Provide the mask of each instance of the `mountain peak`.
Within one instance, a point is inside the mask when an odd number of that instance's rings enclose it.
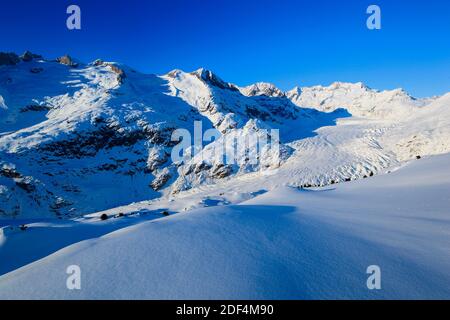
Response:
[[[238,89],[233,85],[224,81],[210,70],[204,68],[200,68],[195,71],[190,73],[193,75],[208,84],[222,89],[226,89],[234,91],[238,91]]]
[[[302,91],[302,90],[299,86],[295,86],[294,88],[286,92],[286,96],[289,98],[296,96],[297,96],[301,95]]]
[[[243,88],[241,88],[241,93],[247,96],[259,96],[280,97],[284,97],[285,93],[283,92],[273,84],[271,83],[262,82],[258,82],[258,83],[253,84]]]
[[[34,59],[42,59],[41,55],[34,54],[27,50],[20,56],[13,52],[0,52],[0,66],[3,65],[15,65],[21,61],[26,62],[32,61]]]
[[[340,89],[361,89],[370,90],[370,88],[363,83],[361,82],[352,83],[350,82],[344,82],[336,81],[338,82],[333,82],[328,88],[333,90]]]

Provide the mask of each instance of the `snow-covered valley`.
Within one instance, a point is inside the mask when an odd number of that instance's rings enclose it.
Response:
[[[2,238],[0,257],[2,262],[17,267],[16,259],[37,258],[41,259],[0,277],[0,298],[65,299],[315,299],[337,298],[374,299],[384,298],[399,299],[448,298],[450,294],[450,196],[450,155],[444,155],[412,162],[389,174],[315,190],[304,190],[286,187],[277,188],[236,205],[197,209],[163,218],[147,217],[122,217],[102,222],[94,219],[71,222],[72,226],[58,222],[29,224],[29,229]],[[66,268],[74,263],[82,269],[82,290],[68,290],[66,286]],[[366,267],[375,264],[382,269],[382,289],[370,291],[366,286]],[[63,248],[49,256],[49,246]]]
[[[265,82],[242,87],[224,81],[209,70],[201,69],[191,72],[175,70],[161,76],[144,74],[124,65],[98,60],[86,65],[67,56],[52,61],[27,52],[21,57],[13,55],[0,61],[0,298],[101,299],[141,298],[160,299],[216,299],[435,298],[450,298],[450,94],[419,100],[402,90],[378,91],[359,83],[334,83],[330,86],[301,87],[285,92]],[[251,163],[245,158],[234,164],[222,164],[212,155],[226,137],[259,134],[266,129],[279,129],[281,158],[258,159],[265,165]],[[173,131],[180,128],[193,132],[195,121],[201,122],[204,130],[217,129],[222,137],[208,144],[190,161],[176,162],[171,157]],[[66,267],[78,264],[83,272],[82,290],[68,290],[66,286]],[[370,265],[379,265],[382,271],[383,290],[368,290],[366,268]]]

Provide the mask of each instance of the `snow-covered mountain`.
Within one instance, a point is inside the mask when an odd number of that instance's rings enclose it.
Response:
[[[412,97],[402,89],[398,89],[389,91],[379,91],[371,89],[362,83],[346,83],[336,82],[327,87],[319,86],[299,88],[297,87],[285,94],[297,105],[314,108],[318,110],[328,112],[344,106],[353,116],[357,116],[370,118],[393,119],[399,119],[414,111],[418,107],[422,107],[431,101],[429,99],[419,100]]]
[[[145,74],[123,65],[97,60],[87,65],[66,56],[51,61],[28,52],[20,57],[14,54],[0,54],[0,217],[79,216],[141,201],[183,198],[186,194],[214,190],[228,203],[241,198],[227,194],[227,185],[240,185],[243,193],[251,194],[258,191],[254,187],[270,189],[281,186],[321,186],[370,176],[397,166],[401,162],[421,156],[450,152],[450,95],[429,99],[414,99],[402,90],[378,92],[360,84],[335,83],[329,87],[296,88],[285,93],[270,84],[259,83],[243,88],[224,81],[209,70],[200,69],[190,73],[176,70],[162,76]],[[262,159],[266,166],[250,164],[245,158],[235,164],[224,164],[213,157],[214,151],[229,136],[263,135],[269,129],[280,129],[280,159]],[[173,163],[169,154],[176,142],[170,140],[173,131],[180,128],[194,132],[194,121],[202,121],[203,130],[215,128],[223,135],[209,144],[191,160],[183,163]]]
[[[263,95],[271,97],[284,97],[285,93],[279,89],[273,84],[269,83],[259,82],[243,88],[240,88],[241,93],[247,96],[261,96]]]
[[[167,217],[129,216],[113,218],[103,222],[95,218],[78,221],[52,221],[45,223],[29,223],[26,231],[4,227],[0,232],[0,299],[448,299],[450,295],[450,240],[449,223],[450,155],[442,155],[409,163],[393,173],[313,191],[286,187],[277,188],[235,205],[197,209]],[[367,266],[375,264],[381,269],[381,290],[367,290]],[[66,269],[75,263],[81,270],[81,290],[68,290]],[[177,205],[175,201],[167,205]]]

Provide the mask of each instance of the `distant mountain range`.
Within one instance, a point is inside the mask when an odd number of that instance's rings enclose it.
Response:
[[[393,169],[401,163],[424,156],[450,152],[450,94],[426,99],[415,99],[403,90],[379,91],[371,89],[361,83],[335,83],[327,87],[297,87],[285,93],[270,83],[257,83],[243,88],[226,82],[209,70],[201,69],[188,73],[177,69],[163,75],[144,74],[124,65],[98,60],[86,65],[67,56],[52,60],[27,52],[21,56],[9,53],[0,53],[0,217],[75,217],[140,201],[162,198],[176,199],[199,188],[225,189],[228,184],[241,185],[251,191],[262,187],[269,189],[284,185],[303,187],[323,186],[367,177]],[[280,129],[281,157],[263,168],[244,159],[236,164],[225,166],[212,157],[212,151],[220,143],[220,139],[211,143],[201,151],[202,162],[195,158],[185,163],[173,163],[170,156],[174,143],[171,139],[172,132],[180,127],[193,132],[194,121],[201,121],[204,129],[215,128],[225,137],[232,134],[244,135],[264,129]]]

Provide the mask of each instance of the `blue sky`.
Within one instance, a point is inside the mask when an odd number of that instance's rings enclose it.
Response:
[[[57,0],[21,0],[0,4],[0,51],[20,52],[29,49],[50,58],[67,53],[87,63],[97,58],[125,63],[141,71],[161,74],[177,68],[189,71],[202,67],[211,69],[226,81],[244,85],[259,81],[273,82],[282,89],[289,89],[296,85],[305,86],[319,84],[327,85],[334,81],[364,82],[369,86],[379,89],[403,88],[418,97],[441,94],[450,90],[450,1],[438,0],[415,1],[391,0],[334,0],[125,0]],[[82,11],[82,31],[69,31],[66,27],[66,9],[69,4],[78,4]],[[366,29],[366,8],[371,4],[379,5],[382,12],[382,29],[377,32]]]

